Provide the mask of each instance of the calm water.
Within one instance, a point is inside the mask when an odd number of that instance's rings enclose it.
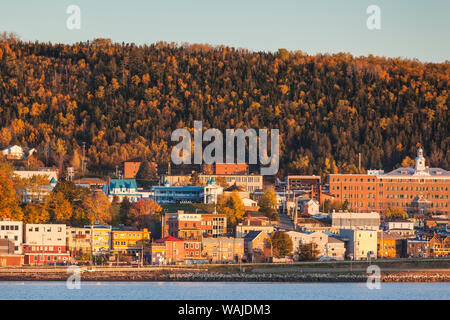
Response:
[[[197,300],[210,300],[214,299],[225,300],[264,300],[279,299],[283,300],[302,299],[312,300],[317,299],[342,299],[346,300],[357,299],[435,299],[450,300],[450,283],[382,283],[380,290],[369,290],[364,283],[286,283],[208,282],[204,283],[198,282],[82,282],[79,290],[68,290],[65,282],[43,282],[29,281],[19,282],[0,282],[0,300],[33,299],[33,300],[46,299],[52,300],[83,299],[117,300],[126,299],[140,300],[144,299],[155,300],[173,299],[178,300],[188,299]]]

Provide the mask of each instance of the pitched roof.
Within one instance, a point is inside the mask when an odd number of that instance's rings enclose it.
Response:
[[[450,176],[450,172],[445,170],[441,168],[426,168],[425,170],[419,171],[418,171],[411,167],[401,167],[403,168],[399,168],[392,171],[379,176],[379,177],[384,178],[382,177],[399,176],[410,176],[421,175],[438,177],[439,176],[446,176],[446,177]]]
[[[110,189],[122,188],[127,189],[137,189],[136,179],[111,179],[110,182]]]
[[[328,237],[328,243],[342,243],[344,242],[336,238],[332,237]]]
[[[244,240],[248,241],[252,241],[258,237],[262,232],[263,231],[250,231],[244,238]]]
[[[167,236],[167,237],[160,239],[159,239],[154,242],[160,243],[170,241],[180,241],[182,242],[183,240],[176,238],[172,236]]]

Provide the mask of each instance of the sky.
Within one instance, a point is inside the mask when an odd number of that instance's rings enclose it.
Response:
[[[28,0],[2,0],[0,4],[0,31],[16,32],[22,40],[70,44],[100,38],[109,38],[118,43],[152,44],[159,41],[183,43],[207,43],[213,45],[225,45],[257,51],[275,51],[282,47],[293,51],[300,50],[308,54],[348,52],[356,56],[369,54],[392,57],[413,58],[426,62],[442,62],[450,60],[450,0],[270,0],[128,0]],[[369,5],[376,5],[380,8],[381,30],[369,30],[365,24],[369,16],[365,11]],[[69,5],[77,5],[80,9],[80,30],[67,29],[66,22],[70,15],[66,11]]]

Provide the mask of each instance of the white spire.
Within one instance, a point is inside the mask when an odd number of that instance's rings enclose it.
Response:
[[[423,171],[426,169],[425,164],[425,159],[423,155],[423,150],[420,146],[417,151],[417,156],[415,159],[415,170],[418,171]]]

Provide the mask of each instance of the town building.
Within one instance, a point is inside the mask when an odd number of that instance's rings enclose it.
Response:
[[[135,179],[138,172],[140,168],[142,162],[140,161],[135,160],[131,160],[129,161],[124,161],[123,164],[123,178],[126,179]]]
[[[285,179],[286,188],[291,191],[301,191],[310,198],[320,202],[321,184],[321,177],[313,175],[288,175]]]
[[[274,232],[274,226],[270,222],[270,221],[267,217],[259,215],[247,214],[244,218],[242,222],[235,226],[235,234],[236,238],[242,238],[246,236],[249,232],[254,231],[262,231],[269,235]]]
[[[2,238],[0,238],[0,267],[15,266],[21,266],[23,263],[23,255],[16,254],[15,251],[15,245],[13,240]]]
[[[332,228],[337,229],[363,229],[378,230],[380,226],[380,215],[376,212],[359,213],[353,212],[334,212],[331,214],[332,224]]]
[[[228,186],[233,186],[235,183],[237,187],[241,188],[245,191],[249,192],[253,192],[257,190],[263,190],[263,176],[254,174],[247,175],[245,174],[237,175],[223,174],[225,175],[203,174],[199,174],[199,179],[202,185],[206,185],[206,183],[212,179],[218,182],[218,178],[224,178]],[[168,183],[172,186],[186,186],[190,184],[191,175],[161,175],[161,183]]]
[[[346,246],[346,255],[349,259],[354,260],[366,260],[372,258],[376,258],[377,252],[377,230],[353,229],[341,229],[339,235],[341,240],[345,242]]]
[[[14,221],[4,220],[0,222],[0,239],[7,239],[12,241],[14,245],[14,254],[22,254],[23,234],[23,221]]]
[[[39,265],[68,263],[70,260],[70,256],[66,246],[66,224],[26,224],[24,227],[24,243],[23,247],[24,259],[24,264],[29,265]]]
[[[185,253],[184,240],[183,240],[170,236],[160,239],[155,241],[151,246],[151,264],[160,264],[164,265],[177,264],[184,262],[185,258]]]
[[[93,225],[83,226],[90,230],[91,240],[91,251],[93,255],[100,255],[109,254],[111,250],[112,246],[111,241],[111,237],[112,227],[108,225],[102,225],[97,224]]]
[[[224,175],[244,175],[248,174],[248,164],[244,163],[215,163],[211,164],[204,164],[203,167],[203,173],[205,174]]]
[[[406,256],[407,252],[407,241],[404,237],[399,234],[385,232],[379,231],[377,235],[377,258],[402,258]]]
[[[384,213],[386,209],[394,207],[402,209],[411,214],[420,214],[424,215],[429,213],[444,214],[450,214],[450,209],[449,202],[450,172],[440,168],[428,168],[425,164],[425,159],[422,148],[419,148],[417,154],[414,167],[407,167],[399,168],[387,173],[374,171],[369,174],[333,174],[329,175],[329,191],[336,199],[342,202],[347,201],[351,207],[353,211],[362,212],[376,211]]]
[[[329,231],[332,229],[331,225],[330,225],[325,222],[315,218],[310,218],[298,217],[296,220],[296,225],[297,229],[303,232],[309,232],[320,231],[322,232]]]
[[[137,202],[143,198],[142,194],[138,192],[138,188],[135,179],[110,179],[108,186],[108,197],[111,202],[116,197],[119,203],[123,201],[126,196],[130,202]]]
[[[73,181],[76,186],[84,187],[89,189],[92,191],[102,190],[103,192],[107,193],[107,181],[102,179],[85,177],[86,178],[83,178],[77,179]]]
[[[413,221],[403,220],[400,220],[396,221],[389,221],[387,224],[387,232],[390,233],[398,234],[405,237],[410,237],[414,238],[415,236],[414,227],[414,223]]]
[[[2,155],[6,157],[6,159],[11,160],[20,160],[25,159],[30,156],[35,152],[36,152],[36,149],[32,148],[30,149],[26,152],[22,147],[15,145],[11,146],[9,146],[1,151]]]
[[[330,258],[334,260],[344,260],[345,258],[345,251],[346,253],[345,245],[344,241],[342,241],[334,237],[330,236],[328,236],[328,241],[325,246],[324,254],[323,255]]]
[[[66,241],[67,247],[72,257],[76,258],[77,257],[91,255],[92,251],[92,234],[90,228],[80,227],[71,227],[67,226],[66,229]]]
[[[114,253],[129,254],[134,255],[142,253],[142,250],[146,244],[146,240],[149,241],[151,233],[146,229],[139,231],[134,231],[114,230],[111,232],[112,240],[112,250]]]
[[[200,240],[186,240],[184,241],[185,251],[185,260],[199,260],[203,259],[202,254],[202,241]]]
[[[432,239],[430,240],[429,241],[430,253],[432,257],[438,257],[449,256],[450,254],[450,236],[445,236],[437,234],[434,234]]]
[[[203,238],[202,243],[203,247],[202,254],[205,259],[209,260],[210,263],[218,263],[239,262],[243,260],[244,254],[244,239],[224,237],[219,237],[215,238]]]
[[[266,233],[262,231],[250,231],[244,238],[244,252],[249,262],[266,262],[269,258],[273,256],[273,249],[271,245],[270,237]]]
[[[319,212],[320,206],[318,201],[313,199],[305,198],[299,198],[297,199],[298,207],[298,213],[304,215],[310,215],[310,216],[319,214]]]
[[[291,239],[293,243],[293,253],[299,253],[302,245],[307,244],[315,244],[320,256],[324,255],[326,246],[328,242],[328,235],[322,232],[303,232],[289,231],[287,233]]]
[[[171,236],[186,240],[196,240],[201,239],[202,236],[216,237],[225,235],[227,232],[227,222],[226,215],[222,214],[186,213],[182,210],[180,210],[176,213],[167,213],[164,215],[162,227],[162,237]]]
[[[155,186],[151,189],[154,192],[153,199],[160,204],[183,203],[207,203],[205,204],[217,203],[218,198],[223,192],[223,187],[216,184],[214,179],[210,179],[212,180],[207,181],[206,186],[171,186],[167,180],[164,186]]]
[[[46,196],[53,190],[57,183],[58,179],[58,175],[57,171],[52,169],[46,168],[42,168],[41,170],[31,171],[14,171],[14,174],[17,178],[25,180],[30,180],[34,177],[36,178],[36,182],[24,183],[23,187],[18,191],[19,197],[20,195],[22,201],[26,203],[35,201],[39,202],[43,201]]]
[[[431,253],[430,252],[430,248],[429,241],[425,240],[409,239],[407,239],[407,257],[414,258],[425,258],[430,257]]]

